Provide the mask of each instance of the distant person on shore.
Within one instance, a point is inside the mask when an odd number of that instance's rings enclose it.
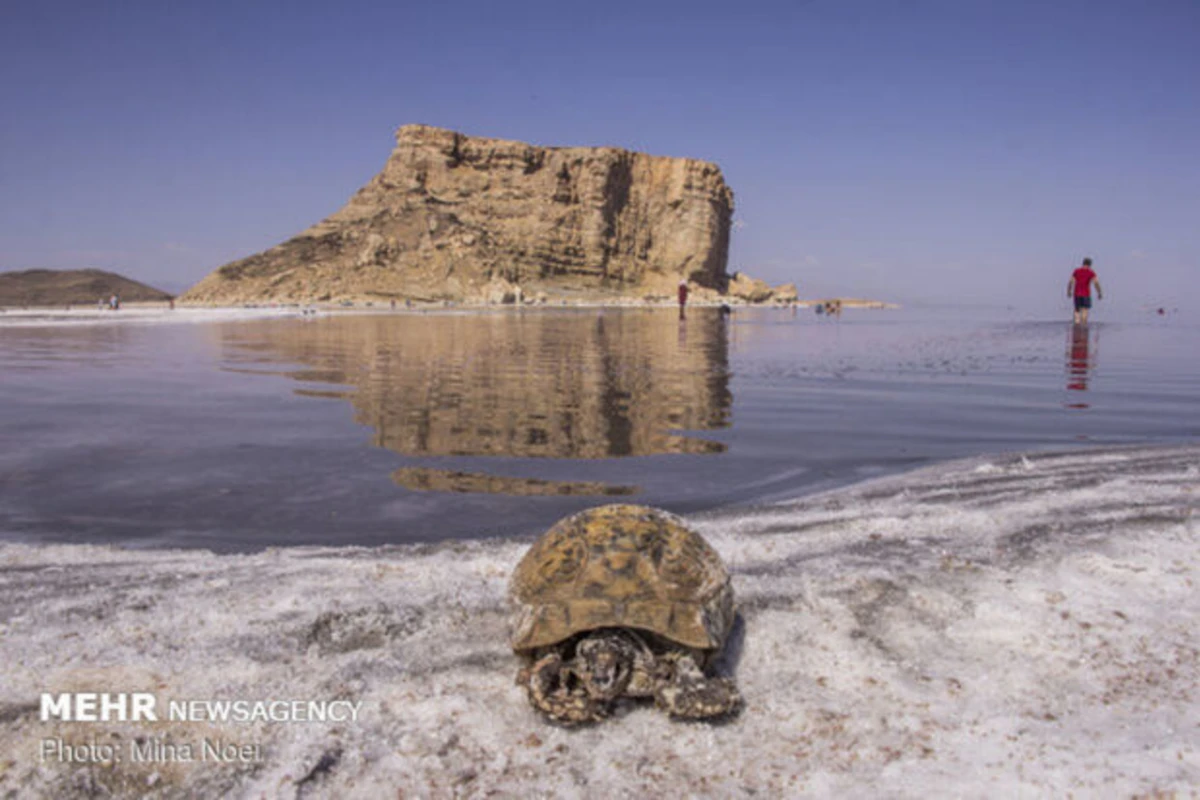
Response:
[[[681,309],[685,307],[687,302],[689,292],[689,288],[686,280],[681,280],[678,285],[678,302]]]
[[[1084,258],[1080,267],[1074,270],[1067,286],[1067,297],[1073,297],[1074,305],[1073,324],[1087,324],[1091,302],[1091,285],[1095,286],[1097,300],[1102,299],[1102,288],[1092,267],[1092,258]]]

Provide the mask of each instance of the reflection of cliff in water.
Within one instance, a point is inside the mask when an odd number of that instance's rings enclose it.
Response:
[[[715,453],[725,450],[722,444],[671,432],[720,428],[727,425],[731,403],[725,322],[717,313],[696,308],[684,322],[672,312],[545,312],[525,314],[347,316],[269,326],[243,341],[231,330],[225,340],[237,348],[237,361],[292,362],[306,367],[288,374],[298,380],[348,386],[342,393],[356,408],[356,420],[375,428],[374,443],[408,456],[496,456],[550,458],[601,458],[668,453]]]

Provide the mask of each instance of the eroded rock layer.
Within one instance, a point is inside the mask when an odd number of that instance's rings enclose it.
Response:
[[[383,170],[333,215],[275,248],[221,267],[186,293],[183,300],[205,303],[362,300],[398,298],[488,301],[497,286],[518,285],[527,298],[537,291],[555,295],[670,295],[681,278],[701,287],[724,290],[733,196],[716,164],[690,159],[652,156],[611,147],[547,148],[511,141],[472,137],[430,126],[410,125],[397,130],[397,145]]]

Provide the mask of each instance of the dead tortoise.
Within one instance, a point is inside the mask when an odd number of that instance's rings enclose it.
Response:
[[[734,600],[728,572],[714,549],[674,515],[644,506],[609,505],[580,512],[555,524],[525,554],[512,576],[509,593],[513,606],[511,645],[527,661],[517,680],[526,687],[531,703],[553,720],[568,724],[597,721],[609,715],[618,697],[651,698],[673,717],[703,718],[727,715],[741,704],[734,682],[704,673],[725,642],[734,619]]]

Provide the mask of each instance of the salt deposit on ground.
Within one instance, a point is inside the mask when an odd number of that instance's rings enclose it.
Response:
[[[141,305],[130,304],[117,311],[79,305],[70,309],[54,308],[4,309],[0,314],[0,327],[28,327],[90,325],[218,322],[266,318],[310,316],[327,313],[312,308],[290,307],[234,308],[185,308],[169,309],[160,303]]]
[[[904,797],[1123,796],[1196,791],[1200,783],[1200,648],[1196,501],[1200,478],[1200,445],[1030,454],[957,462],[789,503],[691,518],[731,565],[742,616],[726,661],[747,699],[743,714],[723,725],[672,722],[650,707],[627,707],[605,724],[573,731],[548,725],[530,708],[512,678],[518,665],[506,647],[504,593],[510,570],[528,543],[473,543],[386,549],[300,549],[221,557],[199,552],[137,552],[95,547],[0,545],[0,794],[18,796],[438,797],[443,796],[841,796]],[[363,703],[356,722],[42,722],[38,704],[42,692],[153,692],[161,709],[171,700],[348,700]],[[206,738],[257,746],[262,760],[132,763],[133,745],[196,743]],[[71,764],[43,751],[54,741],[112,746],[124,759],[116,764]]]

